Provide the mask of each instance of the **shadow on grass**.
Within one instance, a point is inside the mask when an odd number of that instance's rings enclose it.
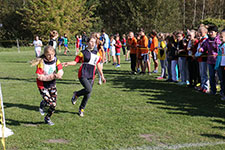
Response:
[[[26,104],[11,103],[6,103],[8,102],[4,103],[4,107],[5,109],[13,107],[24,109],[31,111],[35,111],[39,112],[39,106],[30,105]],[[58,110],[56,106],[55,114],[56,113],[69,113],[74,114],[74,112],[71,112],[62,110]],[[45,108],[48,109],[48,107]]]
[[[112,70],[113,69],[109,70],[111,69],[105,69],[103,70],[104,74],[105,75],[109,75],[114,74],[119,75],[117,74],[124,75],[129,75],[129,71],[121,70],[116,70],[118,69]]]
[[[120,89],[125,92],[131,92],[136,91],[140,92],[141,96],[149,97],[147,101],[146,100],[146,105],[154,105],[160,109],[166,110],[168,114],[174,115],[174,114],[178,115],[199,116],[210,117],[214,117],[224,119],[225,113],[225,103],[221,101],[219,96],[213,96],[201,93],[193,89],[178,85],[174,83],[168,83],[164,81],[158,81],[147,75],[142,76],[138,75],[135,77],[129,75],[127,76],[118,76],[112,81],[115,88]],[[212,137],[216,138],[225,139],[225,137],[214,135],[208,135],[208,137]],[[224,126],[225,122],[222,122]],[[207,136],[206,134],[202,136]],[[220,129],[224,129],[223,127]]]
[[[7,125],[16,126],[20,126],[24,124],[24,125],[31,126],[35,126],[43,124],[45,124],[44,121],[35,122],[27,121],[21,121],[10,119],[6,119],[6,123]]]
[[[137,75],[135,79],[131,79],[131,75],[126,76],[120,76],[115,78],[112,81],[115,86],[114,88],[119,88],[126,92],[131,92],[134,90],[140,91],[140,95],[150,97],[146,104],[157,105],[158,108],[168,110],[168,113],[173,114],[177,114],[195,116],[218,117],[224,118],[225,114],[225,103],[219,100],[219,96],[214,96],[203,94],[198,92],[193,89],[182,86],[177,85],[173,83],[168,83],[163,81],[159,81],[152,79],[147,75],[141,77],[140,79]]]
[[[6,80],[11,81],[9,80],[14,81],[19,81],[32,82],[36,82],[36,79],[34,78],[25,78],[27,79],[21,78],[7,77],[0,77],[0,79]]]
[[[220,135],[216,134],[201,134],[201,136],[205,136],[206,137],[218,139],[225,140],[225,136]]]
[[[15,81],[30,82],[36,82],[36,78],[22,78],[8,77],[0,77],[0,79],[10,81]],[[66,85],[71,84],[80,84],[79,81],[66,79],[59,79],[61,80],[57,80],[56,83],[57,84],[68,84]]]

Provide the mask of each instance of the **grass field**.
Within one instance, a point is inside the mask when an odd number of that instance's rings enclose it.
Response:
[[[72,92],[82,88],[77,77],[77,73],[79,66],[64,68],[64,74],[63,79],[57,81],[58,99],[56,111],[52,118],[56,126],[49,126],[43,123],[43,118],[38,111],[41,97],[37,88],[35,78],[35,67],[32,67],[27,63],[34,58],[34,51],[33,47],[22,47],[19,54],[16,48],[6,49],[0,48],[0,81],[2,88],[4,102],[6,122],[7,127],[13,130],[14,134],[6,139],[6,146],[7,150],[109,150],[113,149],[126,150],[154,149],[205,150],[225,150],[225,102],[220,101],[220,97],[207,95],[195,91],[195,90],[174,84],[156,80],[156,75],[129,75],[130,67],[129,62],[125,62],[122,55],[121,68],[116,68],[110,64],[104,65],[104,73],[107,80],[106,84],[99,86],[96,79],[92,95],[88,102],[84,117],[80,118],[77,114],[81,98],[75,106],[71,104],[71,100]],[[59,54],[58,57],[62,62],[74,60],[74,56],[64,56]]]

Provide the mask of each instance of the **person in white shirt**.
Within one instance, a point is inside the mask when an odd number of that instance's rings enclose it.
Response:
[[[116,52],[115,48],[116,40],[115,42],[113,34],[110,38],[110,43],[111,47],[110,47],[112,59],[113,59],[113,65],[116,65],[116,56],[115,58]]]
[[[41,39],[40,41],[38,36],[36,36],[34,41],[33,42],[34,48],[35,46],[35,51],[36,57],[39,57],[41,54],[41,48],[43,45]]]

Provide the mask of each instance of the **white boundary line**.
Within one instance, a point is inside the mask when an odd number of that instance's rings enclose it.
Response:
[[[211,142],[203,143],[187,143],[183,144],[171,145],[153,146],[144,146],[140,147],[128,148],[121,148],[118,150],[177,150],[183,148],[199,147],[209,146],[213,146],[218,145],[225,144],[225,142],[224,142],[220,141],[222,142],[209,143]]]

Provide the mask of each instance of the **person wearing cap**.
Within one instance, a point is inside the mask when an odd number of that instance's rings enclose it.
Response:
[[[218,47],[221,43],[220,39],[217,33],[218,32],[218,28],[215,26],[210,26],[208,29],[209,38],[204,42],[200,49],[201,52],[206,52],[207,54],[207,62],[209,70],[210,84],[210,90],[209,94],[215,95],[217,90],[216,89],[216,73],[215,66],[218,53]],[[219,69],[218,72],[218,74],[220,82],[221,84],[222,82],[222,73]],[[224,87],[222,83],[221,85],[221,89],[220,94],[223,94],[223,91]]]

